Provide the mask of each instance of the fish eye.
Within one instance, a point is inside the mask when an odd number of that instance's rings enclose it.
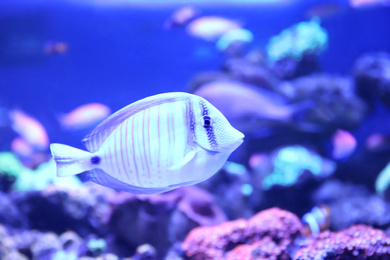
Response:
[[[206,115],[207,116],[203,116],[203,126],[206,128],[210,128],[212,125],[212,121],[210,117]]]

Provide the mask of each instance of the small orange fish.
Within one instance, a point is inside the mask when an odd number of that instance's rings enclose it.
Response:
[[[317,206],[313,207],[311,211],[307,213],[302,217],[302,221],[304,225],[304,232],[306,235],[313,234],[319,234],[320,232],[325,230],[329,228],[330,224],[330,216],[331,212],[329,207],[325,205],[320,205],[322,206]]]

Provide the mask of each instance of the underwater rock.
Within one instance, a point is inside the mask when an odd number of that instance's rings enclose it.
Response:
[[[19,209],[7,194],[0,192],[0,206],[1,210],[0,217],[0,223],[11,227],[18,228],[28,228],[28,220],[25,215],[21,214],[20,210]]]
[[[321,232],[318,236],[313,236],[308,239],[307,244],[296,252],[293,257],[294,260],[321,259],[388,259],[390,256],[390,237],[380,230],[364,225],[355,225],[345,230],[334,233],[330,231]]]
[[[255,182],[252,177],[251,174],[244,165],[229,161],[228,161],[222,169],[214,176],[208,180],[197,185],[212,193],[214,195],[216,203],[221,207],[229,219],[245,218],[249,218],[256,212],[252,209],[259,207],[263,198],[262,190],[253,188]]]
[[[190,186],[183,188],[184,192],[183,197],[182,197],[173,211],[168,224],[168,234],[169,240],[173,243],[179,241],[183,241],[188,232],[192,229],[198,226],[211,226],[219,224],[227,220],[225,213],[215,202],[214,196],[208,192],[195,186]]]
[[[195,186],[188,186],[162,194],[144,195],[138,195],[127,193],[118,193],[111,197],[110,202],[113,206],[113,210],[108,223],[111,232],[115,233],[117,238],[125,243],[130,247],[136,248],[139,245],[147,243],[153,246],[156,250],[159,257],[163,256],[171,245],[178,241],[182,241],[189,230],[199,225],[215,225],[221,223],[226,220],[225,214],[215,203],[212,196],[207,192]]]
[[[186,256],[191,259],[214,259],[224,257],[227,251],[242,244],[252,244],[262,240],[267,236],[274,241],[277,241],[277,245],[284,249],[285,244],[291,242],[302,233],[303,227],[297,216],[292,213],[276,208],[272,208],[261,212],[247,220],[243,219],[238,219],[233,221],[229,221],[217,226],[209,227],[199,227],[192,230],[187,236],[182,246]]]
[[[72,251],[76,247],[87,256],[96,257],[104,253],[114,253],[120,257],[132,255],[136,250],[137,246],[148,243],[154,247],[159,258],[163,256],[172,244],[182,241],[189,230],[200,225],[215,225],[226,221],[226,214],[215,204],[213,196],[206,191],[195,186],[186,187],[167,193],[151,195],[137,195],[124,192],[119,192],[91,183],[86,183],[77,188],[62,188],[52,185],[41,191],[13,192],[8,196],[0,197],[4,209],[8,210],[7,218],[0,218],[0,222],[19,228],[29,228],[38,230],[42,232],[54,232],[58,235],[62,234],[57,240],[63,244],[59,247],[39,250],[40,254],[51,256],[62,248]],[[63,233],[69,230],[73,233]],[[81,242],[81,237],[86,241]]]
[[[381,100],[388,106],[390,106],[390,55],[386,53],[382,53],[369,53],[359,57],[355,63],[354,68],[354,76],[357,89],[357,93],[363,98],[372,103],[375,98],[379,98]]]
[[[306,110],[297,117],[296,120],[301,120],[315,124],[320,125],[324,131],[334,132],[337,128],[346,129],[351,129],[357,127],[365,117],[367,113],[367,106],[363,100],[355,94],[355,88],[351,79],[347,77],[333,76],[325,74],[315,74],[298,78],[294,80],[283,82],[278,88],[279,93],[289,98],[292,102],[305,101],[310,101],[312,105],[311,109]]]
[[[72,230],[83,237],[91,233],[104,233],[104,224],[111,212],[106,198],[110,193],[114,193],[114,190],[104,188],[97,185],[86,184],[77,188],[60,188],[53,185],[48,187],[42,191],[32,191],[24,193],[12,193],[12,198],[15,203],[23,214],[28,218],[28,222],[31,228],[37,229],[43,231],[53,231],[59,234],[68,230]],[[61,218],[61,222],[57,221]]]
[[[340,230],[356,224],[364,224],[380,228],[385,229],[390,227],[390,203],[385,201],[374,193],[369,191],[364,185],[345,184],[338,180],[327,180],[313,195],[313,203],[316,205],[326,205],[330,210],[330,230]]]
[[[227,60],[223,65],[223,70],[231,76],[235,80],[239,81],[264,88],[272,90],[278,82],[276,78],[270,70],[264,66],[258,65],[259,64],[254,64],[249,61],[245,59],[239,58],[233,58]]]
[[[307,75],[319,70],[317,55],[324,50],[327,44],[328,36],[326,30],[320,26],[319,20],[313,18],[311,21],[298,23],[284,30],[278,35],[271,38],[267,46],[267,54],[271,69],[277,76],[283,79],[290,79],[305,75]]]
[[[74,260],[78,259],[80,246],[83,240],[71,231],[66,232],[59,236],[51,232],[44,233],[34,230],[8,229],[0,225],[0,259],[18,259],[16,260],[31,259],[43,260],[50,259],[63,259]],[[78,243],[75,243],[76,239]]]
[[[299,61],[291,58],[287,58],[277,61],[270,65],[270,69],[274,75],[281,79],[285,80],[289,80],[314,73],[320,71],[320,66],[316,56],[311,55],[307,55],[303,57]]]

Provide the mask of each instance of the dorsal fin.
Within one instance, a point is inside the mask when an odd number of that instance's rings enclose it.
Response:
[[[136,113],[145,109],[162,103],[171,102],[182,100],[189,98],[194,95],[188,93],[180,92],[171,92],[169,93],[159,94],[142,99],[131,104],[114,113],[106,119],[88,134],[82,141],[84,145],[90,152],[94,152],[98,151],[100,147],[107,137],[124,121],[128,118]]]

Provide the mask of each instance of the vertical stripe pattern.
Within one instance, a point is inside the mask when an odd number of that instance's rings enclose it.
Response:
[[[135,186],[144,187],[167,186],[172,183],[172,177],[166,173],[169,168],[182,160],[188,150],[187,144],[194,138],[195,119],[190,99],[187,99],[178,101],[163,103],[153,106],[138,112],[127,119],[113,131],[104,143],[102,147],[102,169],[106,172],[119,180]]]

